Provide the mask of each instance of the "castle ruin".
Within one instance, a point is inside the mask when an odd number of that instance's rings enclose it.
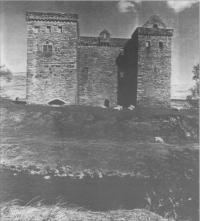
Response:
[[[79,29],[78,15],[74,14],[59,13],[27,12],[26,16],[27,26],[27,77],[26,98],[28,103],[49,104],[56,100],[61,103],[71,105],[76,104],[81,105],[104,106],[114,106],[118,104],[123,106],[136,105],[152,105],[157,104],[166,105],[170,105],[170,89],[171,67],[171,45],[173,33],[173,29],[168,29],[158,16],[152,16],[142,27],[138,27],[133,34],[130,39],[112,38],[110,34],[107,30],[103,30],[97,37],[92,37],[80,36]]]

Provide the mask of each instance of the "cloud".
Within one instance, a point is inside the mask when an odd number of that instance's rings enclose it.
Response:
[[[167,3],[167,5],[171,8],[176,12],[177,12],[177,13],[182,11],[187,8],[189,8],[195,3],[200,2],[197,0],[168,0]]]
[[[132,12],[137,12],[137,4],[138,4],[142,1],[140,0],[120,0],[118,3],[118,8],[121,13]]]
[[[167,6],[171,8],[177,13],[182,11],[187,8],[189,8],[195,3],[199,2],[199,0],[166,0]],[[138,3],[139,5],[142,1],[146,1],[144,0],[119,0],[118,4],[118,8],[121,13],[132,12],[137,12],[138,8]],[[145,0],[147,1],[149,0]]]

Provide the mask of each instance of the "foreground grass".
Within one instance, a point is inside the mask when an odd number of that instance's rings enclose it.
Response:
[[[128,174],[134,176],[144,176],[149,178],[151,183],[157,182],[158,186],[152,185],[148,192],[149,204],[149,209],[160,214],[173,213],[172,217],[180,217],[195,221],[198,214],[198,119],[198,110],[185,110],[179,111],[172,109],[146,108],[137,108],[133,111],[118,111],[110,109],[106,110],[100,108],[72,106],[59,108],[36,105],[16,105],[9,101],[3,100],[1,103],[1,143],[0,147],[1,157],[1,166],[11,168],[15,170],[25,170],[33,174],[67,175],[74,176],[78,178],[85,174],[91,176],[97,173],[100,177],[106,175],[117,175],[122,176]],[[37,214],[41,214],[39,209],[44,209],[47,213],[54,209],[50,207],[21,207],[14,205],[10,211],[22,212],[19,217],[27,211]],[[82,214],[83,218],[68,220],[83,220],[87,214],[101,214],[99,220],[113,220],[117,220],[116,216],[113,218],[107,213],[93,213],[85,211],[81,211],[78,215]],[[163,137],[164,143],[155,143],[155,136]],[[72,210],[60,209],[66,213]],[[87,220],[98,220],[91,215],[92,219],[84,219]]]
[[[192,168],[198,166],[198,159],[194,158],[198,155],[198,146],[194,144],[188,144],[183,146],[153,143],[122,142],[102,140],[78,140],[70,139],[60,142],[54,140],[38,138],[37,137],[32,139],[10,138],[5,141],[2,141],[0,149],[1,151],[1,165],[16,170],[26,170],[33,174],[40,174],[45,175],[49,173],[59,175],[82,176],[81,173],[84,173],[90,175],[97,173],[101,176],[113,172],[113,175],[124,175],[128,174],[142,176],[150,176],[152,172],[156,170],[157,172],[168,169],[176,172],[178,164],[182,165],[182,162],[177,162],[177,166],[169,161],[173,159],[173,155],[180,154],[182,153],[183,160],[189,150],[190,155],[190,159],[188,159]],[[157,164],[158,168],[154,165]]]
[[[12,201],[11,203],[0,205],[1,217],[1,221],[134,221],[164,221],[169,219],[164,219],[160,216],[156,214],[146,210],[141,209],[129,210],[119,210],[104,212],[99,212],[85,211],[80,208],[63,208],[58,205],[52,206],[29,206],[31,205],[23,206],[13,205]]]

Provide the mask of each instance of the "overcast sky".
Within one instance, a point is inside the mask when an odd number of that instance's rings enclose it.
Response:
[[[134,1],[130,0],[123,0],[119,1],[80,1],[63,1],[5,1],[7,2],[0,1],[1,35],[1,63],[4,64],[14,72],[26,72],[26,34],[25,11],[36,11],[67,12],[79,14],[80,35],[97,36],[102,29],[108,29],[113,37],[118,37],[129,38],[137,26],[141,26],[151,15],[156,14],[160,16],[169,28],[174,28],[174,37],[172,53],[172,84],[190,84],[192,80],[192,66],[199,61],[199,4],[196,0],[172,1],[142,1],[138,0]]]

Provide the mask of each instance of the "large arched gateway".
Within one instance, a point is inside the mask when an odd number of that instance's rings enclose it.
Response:
[[[51,100],[47,103],[50,105],[60,105],[58,106],[64,105],[67,103],[61,99],[58,99],[56,98]]]

